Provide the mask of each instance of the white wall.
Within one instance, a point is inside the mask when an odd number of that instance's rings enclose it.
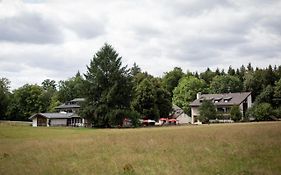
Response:
[[[177,118],[179,124],[187,124],[192,122],[192,118],[191,117],[184,113],[179,116]]]
[[[37,117],[34,117],[32,120],[32,125],[33,127],[37,127]]]
[[[248,108],[252,107],[252,98],[250,94],[247,99],[248,107]]]
[[[48,119],[51,120],[51,124],[50,122],[51,126],[66,126],[67,124],[67,119]]]
[[[194,121],[194,116],[198,116],[199,114],[199,112],[198,107],[191,107],[191,122],[193,125]]]

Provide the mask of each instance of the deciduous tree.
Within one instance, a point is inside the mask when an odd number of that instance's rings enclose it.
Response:
[[[222,93],[237,92],[241,92],[242,88],[243,90],[242,82],[237,77],[229,75],[225,75],[221,76],[215,76],[210,85],[210,92],[213,93]]]
[[[59,84],[58,99],[60,102],[64,102],[69,101],[75,98],[83,97],[85,96],[84,92],[85,92],[83,85],[84,87],[84,80],[79,71],[75,76],[69,79],[64,81],[60,81]]]
[[[177,67],[175,67],[172,71],[168,72],[166,72],[162,80],[163,85],[165,89],[167,89],[170,94],[173,95],[173,91],[176,86],[178,85],[179,81],[184,75],[184,73],[183,73],[181,68]]]
[[[47,110],[43,96],[44,91],[43,88],[37,85],[31,85],[27,84],[13,91],[13,93],[11,97],[11,104],[9,107],[9,113],[10,119],[15,120],[28,120],[29,117],[35,113],[44,112],[48,111]]]
[[[9,103],[9,95],[10,97],[9,87],[10,81],[6,78],[1,78],[0,81],[0,119],[5,119],[7,114],[7,111]]]
[[[196,99],[196,94],[199,92],[206,92],[206,84],[203,79],[199,79],[193,76],[186,76],[181,79],[177,87],[174,89],[173,94],[174,94],[172,99],[173,103],[183,109],[186,113],[190,113],[190,110],[189,103]]]

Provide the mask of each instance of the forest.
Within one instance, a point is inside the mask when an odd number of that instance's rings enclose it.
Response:
[[[104,127],[115,125],[121,122],[124,116],[128,116],[134,121],[141,117],[146,117],[150,119],[157,120],[161,117],[168,117],[172,109],[172,103],[182,108],[186,113],[190,113],[189,103],[195,99],[198,92],[209,93],[252,92],[252,96],[254,104],[249,110],[247,116],[254,116],[259,120],[268,120],[270,116],[281,116],[281,65],[269,65],[263,68],[253,67],[250,62],[248,65],[243,65],[239,68],[234,68],[231,66],[226,70],[218,68],[214,71],[209,68],[202,72],[192,72],[185,68],[176,67],[172,70],[166,72],[160,77],[156,77],[142,70],[136,63],[130,68],[122,65],[122,58],[111,45],[105,44],[94,56],[87,67],[87,72],[82,74],[79,71],[71,78],[57,82],[51,79],[46,79],[40,84],[26,84],[18,88],[11,91],[9,77],[4,77],[0,78],[0,120],[14,120],[27,121],[32,114],[40,112],[55,112],[55,107],[65,102],[75,98],[82,97],[86,99],[81,108],[79,114],[91,121],[97,126]]]

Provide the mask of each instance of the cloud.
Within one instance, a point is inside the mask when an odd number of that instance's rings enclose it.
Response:
[[[0,18],[0,41],[4,41],[24,43],[35,43],[39,44],[54,43],[58,43],[63,41],[63,37],[61,32],[59,28],[50,20],[43,18],[40,14],[34,13],[23,13],[16,16],[3,18]]]
[[[270,64],[281,65],[281,24],[280,20],[281,16],[281,1],[275,0],[266,1],[220,0],[209,1],[199,0],[176,0],[172,1],[166,0],[151,1],[145,0],[136,1],[126,0],[119,1],[109,0],[102,1],[94,0],[73,1],[65,0],[18,0],[10,1],[6,0],[0,3],[0,75],[5,76],[11,80],[14,88],[27,83],[41,82],[46,78],[59,80],[68,78],[74,75],[79,70],[83,73],[95,52],[99,50],[105,42],[111,44],[123,58],[123,64],[131,66],[135,62],[144,70],[156,76],[160,76],[177,66],[184,70],[197,71],[204,71],[207,67],[214,68],[227,69],[230,65],[234,68],[250,63],[254,66],[264,67]]]
[[[97,37],[103,34],[105,34],[105,27],[101,21],[92,19],[92,18],[87,17],[83,17],[83,18],[73,22],[72,23],[67,25],[68,28],[76,33],[80,38],[89,39]]]

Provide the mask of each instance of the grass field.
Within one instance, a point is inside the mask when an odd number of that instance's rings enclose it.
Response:
[[[277,122],[271,123],[262,123],[226,124],[195,126],[169,127],[157,128],[123,129],[97,129],[75,128],[34,128],[26,126],[14,126],[0,125],[0,174],[6,175],[13,174],[32,174],[36,175],[41,174],[51,175],[56,174],[103,174],[108,175],[113,174],[122,175],[120,174],[160,175],[205,174],[281,174],[281,122]]]

